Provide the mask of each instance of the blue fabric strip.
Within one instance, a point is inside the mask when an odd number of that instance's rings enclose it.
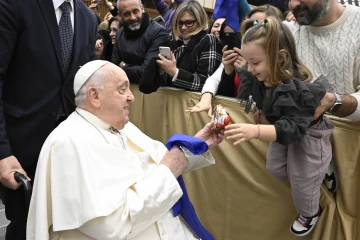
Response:
[[[223,18],[221,17],[226,17],[226,24],[232,28],[235,32],[239,32],[240,25],[241,21],[245,18],[247,14],[251,9],[247,1],[248,0],[216,0],[214,9],[213,13],[214,19]]]
[[[189,198],[183,178],[180,175],[177,179],[181,188],[183,192],[183,195],[173,207],[174,216],[178,216],[180,214],[190,227],[197,235],[199,237],[204,240],[216,240],[202,225],[199,220],[197,216],[194,208]],[[170,138],[166,144],[167,149],[171,149],[175,145],[181,146],[186,148],[195,155],[200,155],[208,150],[208,145],[203,141],[194,137],[186,135],[180,134],[173,134]]]

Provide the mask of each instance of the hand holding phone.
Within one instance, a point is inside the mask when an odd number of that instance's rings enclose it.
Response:
[[[166,59],[170,60],[171,58],[171,52],[169,47],[159,47],[159,51],[161,55],[165,57]]]
[[[226,44],[229,47],[226,49],[230,50],[234,48],[234,47],[241,48],[241,40],[240,33],[236,32],[224,32],[222,37],[221,35],[221,41],[225,47]]]

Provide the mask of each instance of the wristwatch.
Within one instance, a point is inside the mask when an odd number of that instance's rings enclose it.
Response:
[[[335,98],[336,100],[334,104],[330,109],[329,111],[330,113],[334,113],[337,112],[342,105],[342,103],[341,96],[338,94],[334,93]]]

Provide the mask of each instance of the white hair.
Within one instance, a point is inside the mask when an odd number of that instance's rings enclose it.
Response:
[[[79,90],[75,97],[75,103],[77,107],[83,107],[88,103],[88,99],[87,92],[90,87],[95,87],[100,89],[104,89],[105,87],[105,81],[107,73],[104,71],[98,70],[92,75],[90,77],[83,85]]]

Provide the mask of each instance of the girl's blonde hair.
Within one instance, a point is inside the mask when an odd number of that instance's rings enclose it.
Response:
[[[175,39],[178,40],[180,35],[178,24],[179,19],[183,14],[188,13],[196,18],[196,19],[198,23],[198,28],[192,33],[190,34],[193,36],[200,32],[204,30],[206,31],[208,28],[208,17],[205,11],[198,1],[194,0],[188,0],[179,5],[174,14],[172,25],[173,33]]]
[[[254,14],[259,12],[261,13],[265,13],[266,17],[270,17],[271,16],[275,18],[279,21],[282,21],[283,19],[282,13],[281,12],[277,7],[270,5],[260,5],[262,6],[257,6],[251,9],[251,11],[247,14],[247,18],[249,18]]]
[[[269,60],[271,72],[271,78],[268,83],[272,86],[278,86],[282,81],[296,79],[308,82],[312,80],[313,76],[309,69],[301,62],[297,54],[295,41],[292,34],[287,26],[272,17],[267,17],[262,23],[249,19],[244,21],[241,26],[242,40],[242,45],[249,44],[261,44],[266,50],[268,60]],[[282,57],[284,61],[278,61]],[[285,50],[283,54],[280,50]]]

